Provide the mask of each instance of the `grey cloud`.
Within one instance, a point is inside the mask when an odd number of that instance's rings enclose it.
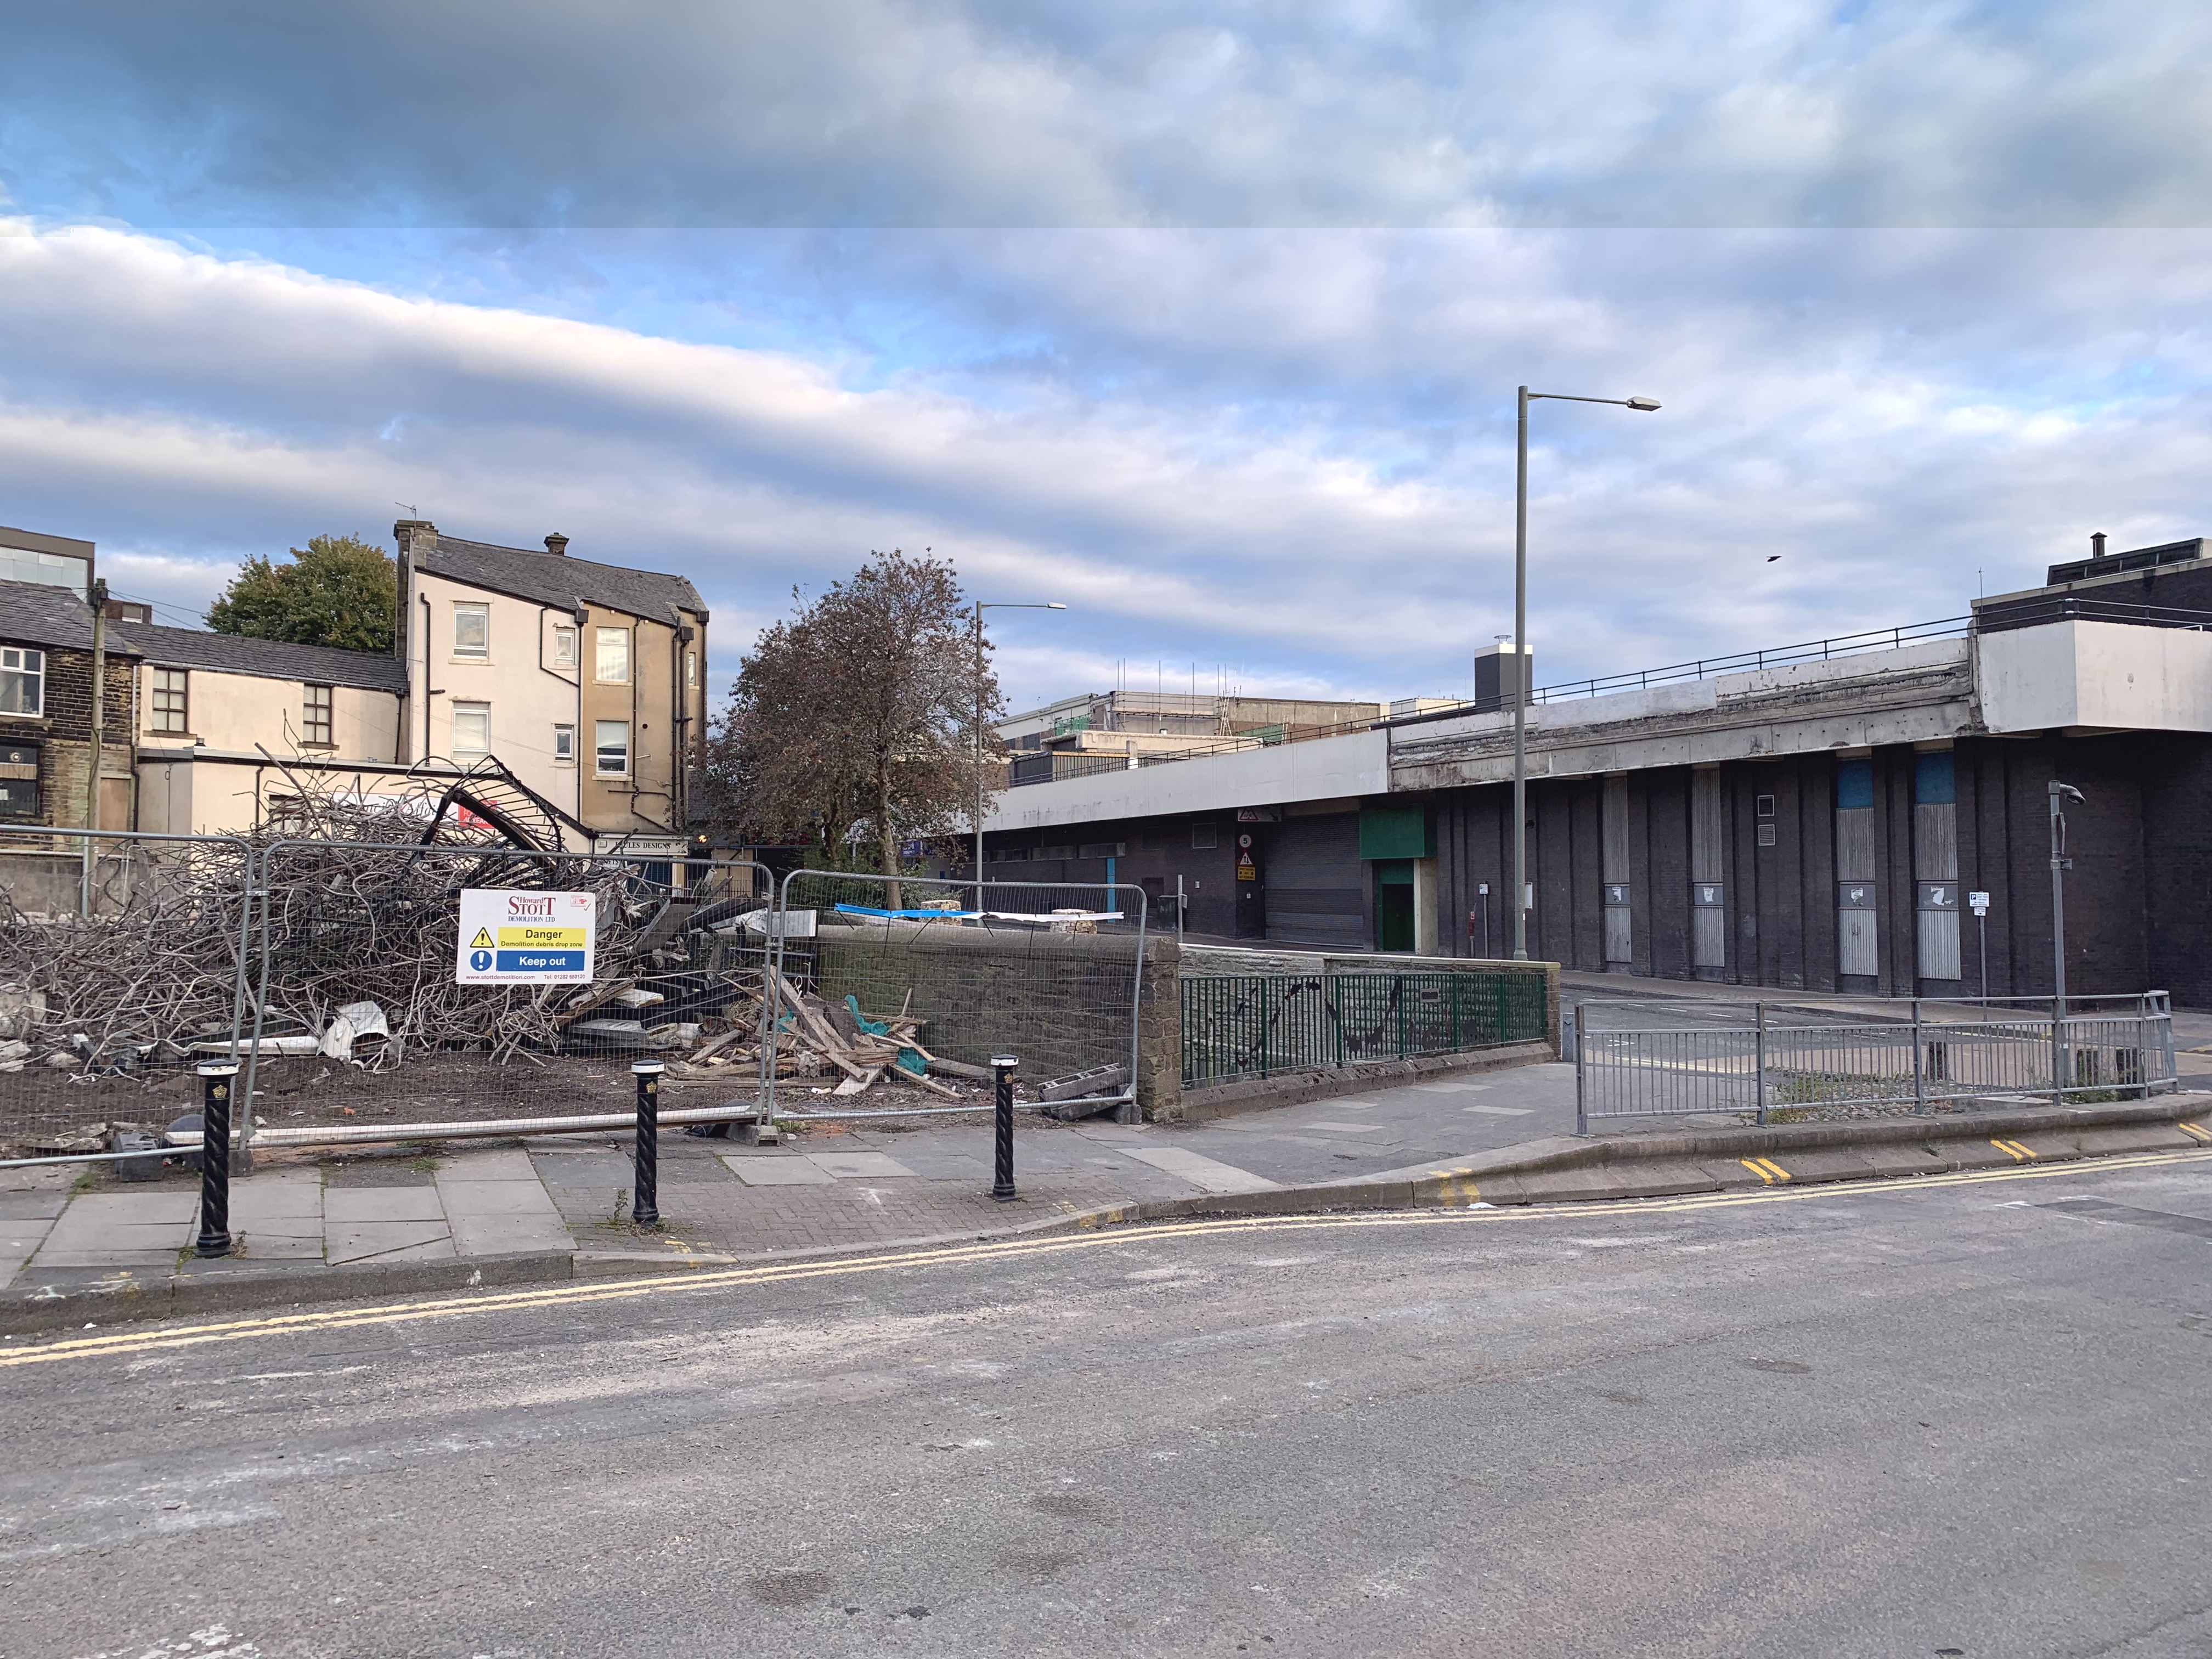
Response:
[[[268,0],[164,7],[94,0],[15,11],[0,71],[0,177],[21,208],[167,225],[727,226],[2201,226],[2212,213],[2212,15],[2190,0],[2124,0],[2094,10],[2051,0],[1934,7],[1892,0],[1840,10],[1806,0],[1678,0],[1671,5],[1262,6],[1192,6],[653,0],[615,8],[566,0],[277,5]]]
[[[171,577],[333,528],[379,534],[405,500],[458,532],[527,542],[557,527],[586,550],[695,571],[711,598],[723,658],[781,605],[789,585],[841,575],[871,546],[934,544],[980,584],[1076,603],[1056,661],[1093,678],[1117,658],[1245,662],[1254,678],[1401,695],[1455,690],[1468,652],[1510,617],[1511,384],[1661,398],[1660,416],[1544,405],[1534,453],[1536,630],[1548,679],[1958,612],[1982,565],[1995,588],[2019,583],[2096,528],[2130,544],[2205,531],[2212,354],[2202,331],[2212,240],[2203,234],[1697,237],[1537,234],[1214,236],[854,239],[839,249],[855,306],[901,319],[933,347],[888,373],[830,339],[816,354],[735,350],[499,307],[427,301],[251,260],[206,258],[147,235],[82,230],[0,240],[0,514],[163,560]],[[1016,374],[975,367],[988,319],[1041,346]]]

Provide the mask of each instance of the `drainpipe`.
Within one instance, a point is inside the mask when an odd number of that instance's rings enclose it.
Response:
[[[94,580],[90,591],[93,610],[93,690],[90,718],[89,758],[86,806],[82,823],[88,833],[82,841],[80,915],[90,916],[93,873],[96,858],[96,842],[100,823],[100,782],[104,734],[106,650],[105,613],[107,591],[104,580]]]

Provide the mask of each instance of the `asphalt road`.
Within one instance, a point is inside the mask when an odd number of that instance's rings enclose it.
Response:
[[[0,1648],[11,1656],[1186,1655],[2203,1656],[2212,1649],[2212,1157],[2163,1154],[2130,1163],[1592,1208],[1198,1224],[842,1264],[733,1270],[674,1287],[550,1286],[407,1308],[352,1305],[1,1342]]]

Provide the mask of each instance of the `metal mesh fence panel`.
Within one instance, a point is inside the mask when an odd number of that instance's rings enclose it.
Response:
[[[240,839],[43,830],[0,830],[0,1158],[76,1157],[107,1150],[130,1132],[157,1133],[198,1108],[195,1062],[229,1056],[236,1043],[252,849]]]
[[[1486,967],[1456,972],[1392,974],[1190,975],[1182,981],[1184,1086],[1188,1087],[1370,1061],[1402,1060],[1545,1040],[1548,1036],[1547,986],[1542,972]]]
[[[1143,890],[1136,886],[955,881],[799,871],[784,879],[776,923],[782,955],[779,983],[777,1114],[793,1117],[983,1109],[991,1103],[988,1063],[995,1053],[1019,1056],[1018,1091],[1026,1104],[1133,1099],[1137,1004],[1146,919]]]
[[[1907,1005],[1898,1018],[1877,1020],[1828,1009],[1676,1002],[1584,1002],[1578,1012],[1577,1085],[1581,1118],[1730,1114],[1764,1121],[1961,1109],[1971,1104],[2140,1098],[2175,1085],[2170,1006],[2164,992],[2078,1000],[2105,1006],[2054,1018],[2017,1009],[1998,1013]]]
[[[769,940],[760,923],[771,902],[766,872],[750,863],[466,847],[307,841],[273,843],[262,853],[246,1051],[252,1139],[273,1145],[399,1139],[416,1134],[582,1127],[626,1121],[635,1107],[630,1064],[647,1057],[665,1060],[662,1119],[682,1123],[702,1113],[750,1114],[757,1107],[760,992]],[[470,982],[471,969],[520,975],[515,982]]]

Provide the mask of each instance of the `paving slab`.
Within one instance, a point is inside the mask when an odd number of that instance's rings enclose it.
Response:
[[[496,1181],[536,1182],[539,1177],[529,1152],[519,1147],[495,1147],[454,1156],[441,1163],[438,1174],[442,1178],[448,1171],[465,1168],[465,1179],[473,1182]]]
[[[69,1206],[68,1215],[71,1222],[136,1224],[191,1221],[198,1213],[198,1193],[197,1188],[167,1189],[157,1188],[131,1192],[100,1191],[82,1194]]]
[[[744,1185],[757,1188],[834,1184],[836,1177],[807,1158],[731,1155],[722,1160]]]
[[[58,1217],[68,1204],[70,1194],[64,1188],[51,1188],[44,1190],[0,1193],[0,1228],[11,1222],[52,1220]]]
[[[324,1194],[324,1212],[327,1226],[334,1231],[340,1227],[363,1224],[442,1221],[444,1212],[439,1190],[434,1185],[396,1187],[328,1188]]]
[[[807,1161],[834,1176],[842,1178],[880,1178],[914,1176],[916,1172],[887,1154],[878,1152],[807,1154]]]
[[[1279,1182],[1183,1148],[1167,1146],[1130,1146],[1126,1154],[1197,1187],[1202,1192],[1219,1194],[1270,1191],[1280,1187]]]
[[[457,1254],[446,1222],[441,1219],[432,1221],[385,1220],[331,1225],[326,1236],[324,1259],[331,1265],[374,1259],[434,1259]]]
[[[575,1243],[568,1228],[557,1213],[549,1211],[544,1213],[456,1214],[450,1222],[452,1249],[459,1255],[498,1255],[534,1250],[568,1250]]]
[[[435,1190],[447,1216],[545,1215],[556,1213],[556,1205],[544,1187],[534,1179],[527,1182],[507,1180],[481,1182],[441,1179]]]

